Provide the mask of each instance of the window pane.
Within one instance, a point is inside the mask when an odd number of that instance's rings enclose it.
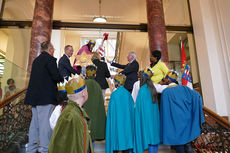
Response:
[[[2,92],[1,99],[6,98],[6,97],[11,95],[15,92],[26,87],[26,83],[28,83],[27,63],[29,58],[30,41],[31,31],[30,29],[11,29],[7,28],[9,29],[0,29],[0,80]],[[15,84],[14,85],[16,86],[10,86],[7,84],[7,80],[11,78],[14,80]]]

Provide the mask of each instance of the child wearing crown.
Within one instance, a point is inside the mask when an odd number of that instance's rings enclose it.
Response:
[[[132,150],[134,146],[134,141],[133,143],[134,137],[134,103],[132,97],[130,93],[127,89],[124,88],[125,79],[126,79],[125,75],[121,74],[117,74],[114,78],[116,90],[112,92],[109,103],[108,108],[107,114],[106,129],[106,153],[118,153],[118,151],[122,151],[123,153],[127,153],[132,152]]]
[[[136,99],[140,89],[140,80],[139,80],[135,82],[133,86],[132,95],[134,102],[135,103],[136,103]],[[165,85],[157,84],[153,83],[155,88],[156,88],[157,93],[162,93],[164,89],[165,89],[169,86],[167,85],[163,84]],[[154,70],[153,72],[152,68],[147,67],[146,69],[145,67],[145,71],[151,71],[154,75]],[[138,74],[140,79],[140,74],[144,72],[143,71],[139,71]]]
[[[161,119],[160,123],[161,127],[161,143],[169,145],[175,145],[177,153],[186,152],[193,152],[191,147],[189,143],[201,135],[201,126],[204,121],[203,111],[202,106],[202,100],[198,92],[189,88],[189,87],[177,84],[178,75],[175,71],[171,71],[166,75],[165,81],[169,86],[162,92],[161,99],[160,117]]]
[[[87,88],[88,94],[88,99],[84,105],[83,106],[90,119],[89,130],[90,128],[90,134],[93,142],[96,140],[103,140],[105,139],[105,135],[106,117],[104,103],[103,95],[102,94],[100,85],[97,83],[95,79],[96,75],[96,67],[92,65],[88,65],[86,68],[86,80],[85,80]]]
[[[159,108],[157,98],[157,91],[154,85],[151,80],[151,78],[153,74],[152,70],[149,68],[145,68],[144,70],[140,72],[140,89],[137,96],[136,100],[135,113],[135,145],[134,152],[139,153],[144,153],[145,149],[149,149],[148,150],[149,153],[157,153],[158,147],[159,142],[160,144],[160,129],[159,112]]]
[[[89,120],[89,118],[86,113],[82,108],[82,107],[88,98],[87,88],[85,84],[85,80],[80,77],[82,76],[76,76],[76,78],[72,79],[67,83],[66,83],[65,87],[67,94],[69,100],[67,105],[61,114],[54,129],[50,142],[49,147],[49,153],[90,153],[88,152],[94,153],[93,149],[89,130],[87,123]]]
[[[55,107],[51,115],[49,120],[51,129],[53,130],[56,125],[58,119],[61,113],[64,109],[67,104],[68,99],[66,90],[65,89],[65,85],[67,82],[64,78],[64,83],[61,83],[57,85],[58,87],[58,91],[57,100],[59,105],[55,106]]]

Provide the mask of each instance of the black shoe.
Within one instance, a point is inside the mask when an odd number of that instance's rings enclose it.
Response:
[[[190,143],[188,143],[184,145],[185,149],[185,152],[188,153],[194,153],[192,147]]]

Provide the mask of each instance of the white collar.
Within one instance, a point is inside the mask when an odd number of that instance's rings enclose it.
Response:
[[[63,54],[65,55],[69,58],[70,58],[67,54]]]
[[[130,63],[129,61],[130,64],[136,59],[133,59]]]
[[[175,85],[177,84],[173,82],[168,85],[170,86]]]

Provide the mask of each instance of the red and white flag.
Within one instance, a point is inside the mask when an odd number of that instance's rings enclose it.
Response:
[[[182,77],[181,81],[182,85],[184,85],[192,89],[193,89],[191,77],[189,69],[189,67],[186,56],[184,47],[182,41],[181,42],[181,65]]]
[[[102,45],[99,45],[98,49],[95,51],[99,53],[101,57],[104,57],[105,55],[105,49],[103,45],[105,40],[108,40],[108,35],[110,34],[106,33],[103,34],[104,38],[101,44]]]

